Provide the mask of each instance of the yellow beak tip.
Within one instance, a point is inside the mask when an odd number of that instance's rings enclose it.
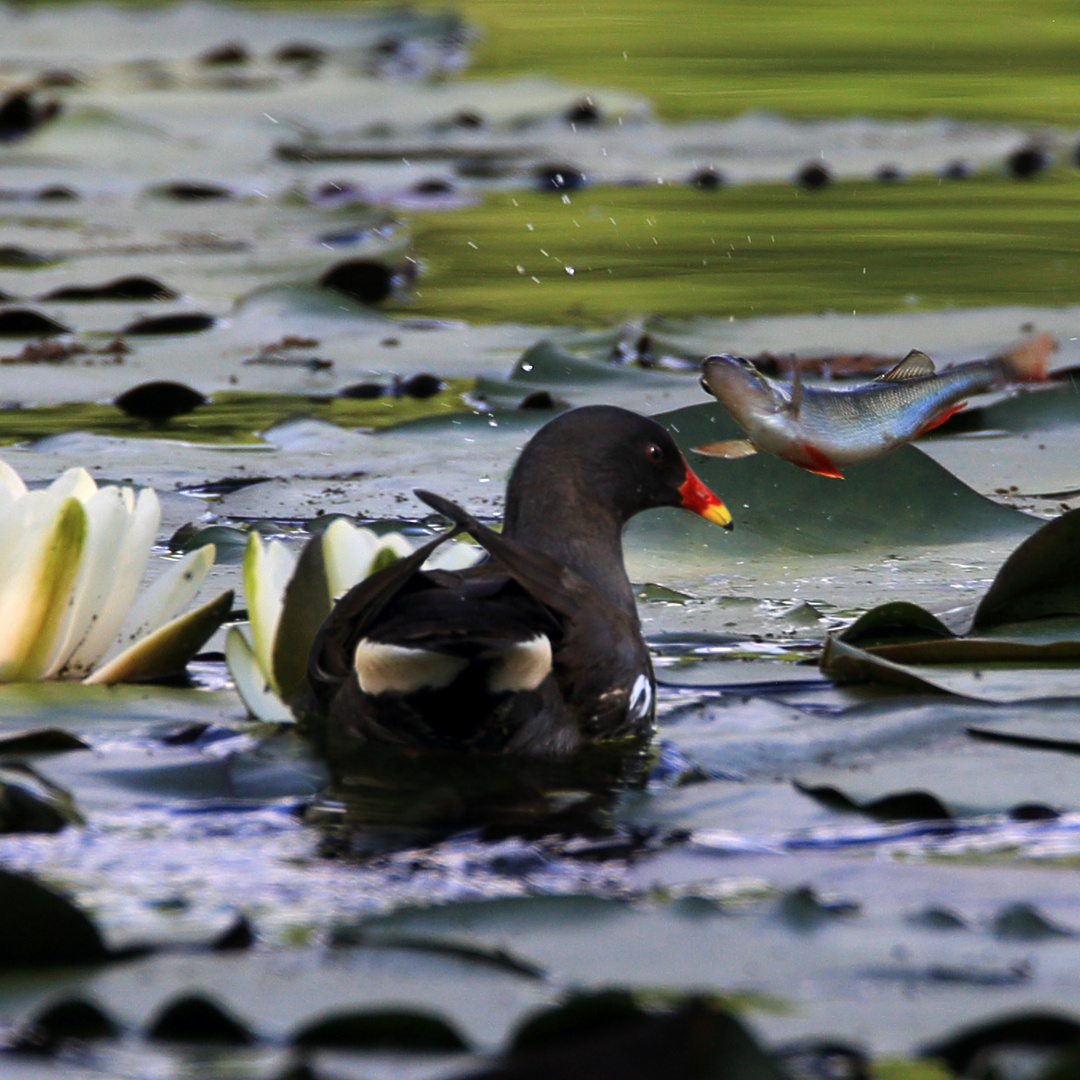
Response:
[[[721,502],[708,506],[701,512],[701,516],[707,520],[728,530],[733,529],[733,522],[731,514]]]

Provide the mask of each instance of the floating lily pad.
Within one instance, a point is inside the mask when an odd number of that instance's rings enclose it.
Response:
[[[469,413],[459,395],[472,387],[472,380],[448,380],[446,390],[428,399],[389,396],[370,401],[335,396],[230,392],[215,393],[213,400],[192,413],[170,419],[165,427],[151,427],[140,420],[125,416],[109,405],[82,403],[0,410],[0,443],[4,444],[45,437],[59,431],[79,430],[124,437],[169,437],[197,443],[258,443],[259,433],[292,415],[312,416],[350,428],[382,428],[424,416]]]
[[[627,530],[628,542],[656,549],[673,546],[694,553],[698,561],[727,559],[764,551],[829,552],[857,552],[885,545],[933,545],[1012,535],[1021,537],[1039,527],[1032,518],[999,505],[974,492],[912,445],[904,446],[880,458],[851,468],[843,482],[814,475],[764,453],[735,461],[695,458],[691,448],[721,438],[737,437],[739,429],[721,408],[706,403],[663,414],[656,418],[670,431],[702,482],[722,498],[733,514],[735,528],[731,536],[720,535],[706,523],[678,511],[662,511],[636,519]]]
[[[974,614],[971,636],[957,636],[929,613],[910,603],[892,603],[872,610],[840,634],[829,636],[821,661],[822,670],[840,680],[865,678],[914,688],[932,687],[987,700],[1018,700],[1024,697],[1074,696],[1078,690],[1077,673],[1080,668],[1080,601],[1075,554],[1080,537],[1080,511],[1071,511],[1046,524],[1022,543],[1004,563]]]
[[[825,769],[800,773],[797,782],[799,789],[827,802],[832,794],[844,800],[851,807],[875,816],[910,818],[932,816],[932,799],[951,817],[1007,813],[1017,807],[1042,806],[1057,812],[1080,810],[1080,761],[1074,755],[1001,746],[971,744],[955,750],[937,748],[933,754],[917,759],[878,762],[864,769]],[[898,802],[900,796],[922,796],[924,801],[907,806]]]

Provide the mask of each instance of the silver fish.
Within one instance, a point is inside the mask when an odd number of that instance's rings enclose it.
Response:
[[[914,349],[899,364],[873,382],[848,389],[822,389],[803,386],[797,371],[790,386],[766,378],[745,358],[725,354],[707,357],[703,367],[702,387],[722,402],[749,437],[745,440],[731,440],[694,448],[704,456],[739,457],[759,451],[769,452],[815,474],[843,479],[840,468],[873,458],[940,425],[966,405],[966,396],[993,390],[1016,381],[1038,381],[1046,377],[1043,366],[1024,357],[1003,357],[969,362],[937,373],[930,357]]]

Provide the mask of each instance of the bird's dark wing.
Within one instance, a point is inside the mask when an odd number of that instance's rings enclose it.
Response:
[[[352,653],[359,638],[393,600],[413,581],[423,564],[440,545],[464,530],[455,527],[416,550],[413,554],[362,580],[339,600],[316,636],[308,662],[308,687],[318,711],[324,712],[351,670]]]
[[[444,497],[417,489],[414,494],[438,512],[450,519],[458,530],[466,532],[494,558],[503,570],[540,603],[552,611],[571,619],[580,617],[584,606],[601,599],[595,588],[579,575],[541,552],[533,550],[497,533],[478,521],[464,509]]]

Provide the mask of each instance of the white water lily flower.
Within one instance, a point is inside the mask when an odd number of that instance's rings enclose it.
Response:
[[[281,541],[264,542],[257,532],[251,532],[244,558],[243,573],[249,620],[248,634],[235,627],[226,635],[226,663],[242,700],[253,715],[270,722],[286,722],[294,719],[288,704],[303,686],[308,656],[317,631],[334,606],[334,602],[365,577],[413,553],[413,547],[400,532],[382,535],[339,518],[306,545],[298,558]],[[451,541],[441,547],[428,565],[458,570],[474,563],[483,553],[471,545]]]
[[[192,553],[174,564],[136,600],[160,519],[160,506],[155,492],[148,487],[136,494],[131,487],[98,486],[84,468],[69,469],[46,489],[29,491],[13,468],[0,460],[0,683],[74,677],[97,683],[143,680],[177,672],[217,628],[231,609],[231,591],[185,615],[177,617],[195,596],[214,558],[213,546]]]

